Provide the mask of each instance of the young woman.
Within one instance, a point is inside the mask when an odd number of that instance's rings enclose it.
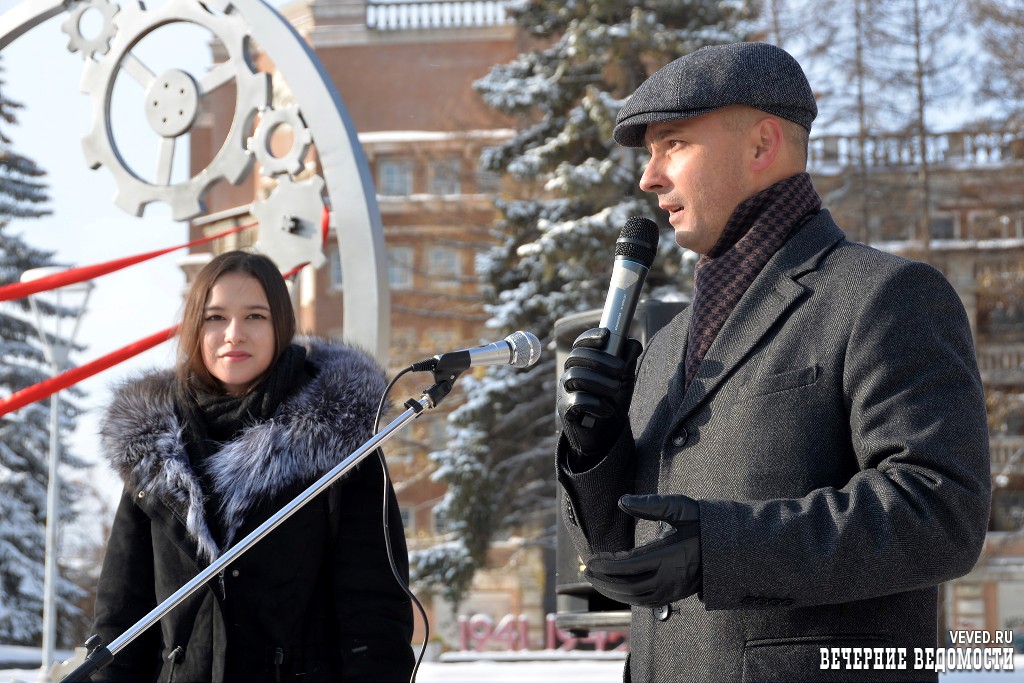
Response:
[[[101,427],[103,448],[125,483],[102,568],[96,604],[96,632],[108,644],[370,437],[376,407],[386,383],[383,371],[367,354],[342,344],[312,338],[293,343],[295,321],[285,281],[268,257],[231,251],[213,259],[197,276],[184,306],[176,371],[155,372],[120,386]],[[407,681],[413,666],[411,607],[388,564],[380,518],[385,482],[377,461],[370,457],[281,525],[123,650],[92,678],[97,681]],[[391,544],[400,570],[407,574],[407,554],[398,506],[388,485]]]

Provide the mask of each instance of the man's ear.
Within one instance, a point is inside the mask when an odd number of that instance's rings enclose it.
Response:
[[[751,163],[750,169],[756,172],[765,170],[771,167],[780,154],[785,141],[782,127],[778,120],[773,117],[764,117],[755,124],[751,132],[754,145],[754,153]]]

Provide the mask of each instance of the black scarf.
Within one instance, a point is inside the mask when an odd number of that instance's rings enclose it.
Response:
[[[211,500],[212,482],[206,473],[205,461],[220,449],[220,444],[231,441],[249,426],[272,418],[283,400],[312,377],[312,368],[307,367],[305,347],[290,344],[271,367],[263,380],[243,396],[234,396],[212,392],[195,383],[188,387],[179,387],[175,397],[175,407],[182,426],[182,437],[193,469],[199,477],[203,490],[207,497],[207,521],[218,543],[223,540],[223,530],[215,511],[218,503]]]
[[[821,201],[807,173],[800,173],[776,183],[738,205],[714,247],[700,258],[696,267],[693,303],[685,360],[685,380],[688,387],[710,346],[740,299],[770,259],[806,219],[820,209]]]

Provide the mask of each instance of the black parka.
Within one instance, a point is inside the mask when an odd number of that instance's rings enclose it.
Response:
[[[113,662],[92,677],[94,681],[407,681],[413,664],[411,604],[394,578],[386,557],[381,519],[384,478],[376,458],[370,457],[281,525],[118,654]],[[189,464],[173,404],[174,376],[165,371],[127,383],[118,390],[102,425],[103,446],[126,485],[111,532],[97,594],[96,631],[108,644],[222,554],[207,523],[200,480]],[[308,340],[307,359],[316,368],[314,379],[283,401],[273,419],[252,426],[213,455],[210,465],[226,547],[247,534],[368,439],[385,378],[379,367],[361,351],[320,340]],[[389,486],[389,525],[394,556],[402,573],[407,576],[407,557],[399,509]]]

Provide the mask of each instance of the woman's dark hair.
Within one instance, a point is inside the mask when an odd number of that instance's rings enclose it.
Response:
[[[183,388],[196,383],[209,390],[221,391],[220,382],[210,374],[203,360],[201,344],[205,309],[212,287],[221,276],[230,273],[240,273],[252,276],[260,283],[267,298],[270,310],[270,316],[275,338],[275,363],[290,344],[295,333],[296,323],[290,295],[283,277],[272,260],[263,255],[241,251],[230,251],[215,257],[199,272],[186,297],[178,341],[177,377]]]

